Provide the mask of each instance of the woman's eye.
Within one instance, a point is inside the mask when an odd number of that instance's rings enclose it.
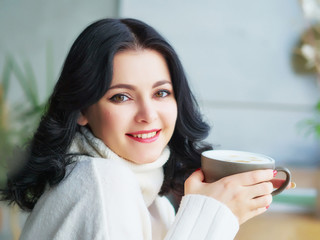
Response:
[[[162,98],[163,98],[169,95],[171,93],[169,91],[165,90],[161,90],[157,92],[156,91],[155,97]]]
[[[117,94],[113,96],[109,99],[113,102],[118,103],[124,102],[129,100],[129,97],[125,96],[127,95],[121,94]]]

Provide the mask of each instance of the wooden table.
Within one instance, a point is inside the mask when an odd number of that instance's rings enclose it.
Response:
[[[268,211],[265,213],[250,220],[242,225],[235,239],[236,240],[309,240],[320,240],[320,230],[319,201],[320,169],[291,169],[293,179],[299,188],[318,188],[318,204],[313,213],[297,213]],[[318,215],[317,217],[316,211],[318,211]]]
[[[238,240],[320,240],[320,219],[315,217],[314,215],[306,214],[297,214],[283,213],[269,212],[271,213],[266,213],[250,220],[242,225],[235,239]]]

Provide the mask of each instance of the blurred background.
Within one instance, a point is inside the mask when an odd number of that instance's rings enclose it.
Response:
[[[200,1],[182,0],[72,0],[68,1],[20,0],[0,0],[0,182],[3,187],[7,162],[16,147],[24,144],[30,137],[37,124],[45,103],[57,79],[66,55],[74,40],[84,28],[94,21],[107,17],[129,17],[141,19],[159,30],[176,50],[183,64],[190,83],[208,122],[213,128],[207,140],[218,149],[242,150],[262,153],[275,158],[277,164],[291,168],[297,188],[286,192],[276,197],[267,214],[251,220],[242,227],[236,239],[320,239],[319,207],[320,163],[320,91],[319,87],[320,71],[320,0],[244,0],[240,1],[222,0],[204,0]],[[21,212],[15,207],[7,208],[4,202],[0,204],[0,240],[17,239],[27,214]],[[269,223],[274,231],[264,234]]]

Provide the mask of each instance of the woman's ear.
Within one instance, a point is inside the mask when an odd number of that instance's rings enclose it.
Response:
[[[77,123],[82,126],[85,126],[88,122],[87,118],[83,115],[84,114],[80,112],[80,114],[78,118]]]

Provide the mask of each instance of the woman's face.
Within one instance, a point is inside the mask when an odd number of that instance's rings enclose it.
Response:
[[[88,124],[94,135],[100,139],[112,150],[121,157],[138,164],[149,163],[155,161],[168,143],[173,133],[177,117],[177,107],[172,84],[168,67],[165,60],[161,54],[156,51],[143,49],[145,50],[127,50],[116,54],[114,58],[113,76],[110,88],[102,98],[95,104],[89,107],[78,120],[79,125]]]

